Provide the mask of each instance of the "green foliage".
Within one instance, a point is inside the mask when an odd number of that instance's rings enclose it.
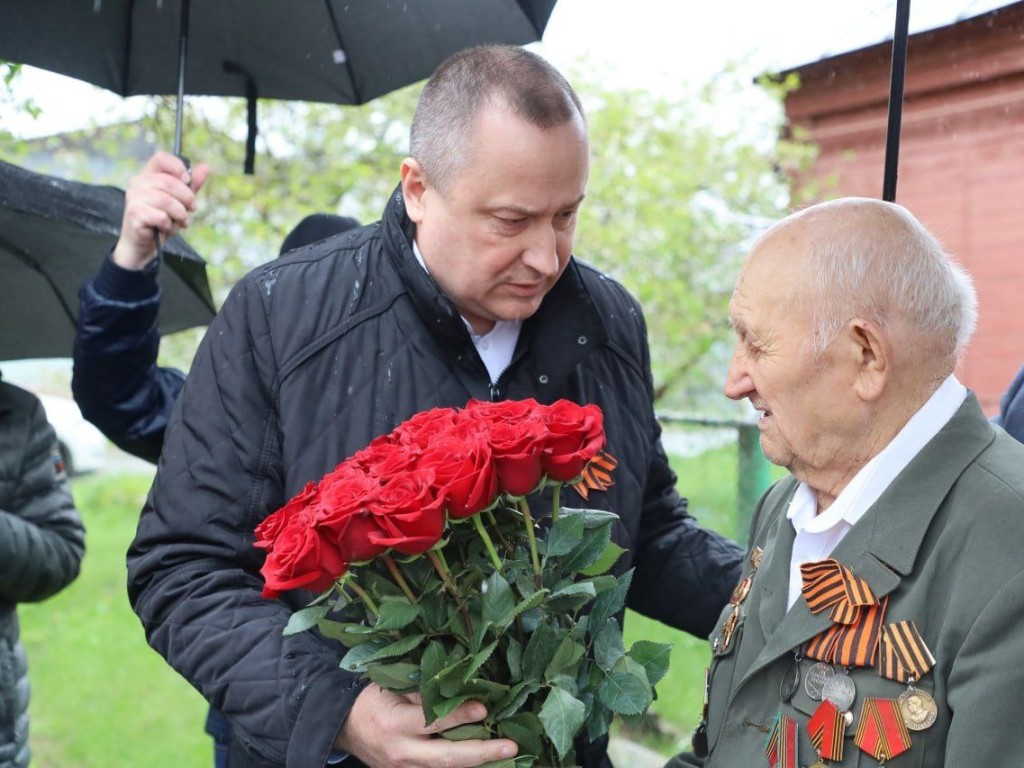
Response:
[[[579,571],[602,559],[606,570],[623,550],[608,546],[616,515],[598,510],[564,509],[550,526],[536,530],[536,549],[544,553],[544,566],[536,568],[527,529],[533,521],[510,501],[497,507],[486,523],[453,525],[438,558],[431,554],[397,563],[398,575],[377,561],[351,569],[331,591],[350,590],[341,598],[325,596],[293,617],[288,629],[319,626],[321,632],[350,646],[340,665],[396,691],[420,690],[427,723],[440,719],[471,698],[486,703],[490,715],[480,724],[458,728],[444,736],[457,740],[505,735],[517,741],[521,750],[517,768],[574,764],[573,740],[583,730],[606,729],[613,713],[639,715],[655,698],[651,679],[665,674],[668,650],[649,642],[626,651],[616,614],[622,610],[631,574],[587,576]],[[329,611],[334,606],[361,615],[362,627],[335,618]],[[404,596],[400,579],[415,586],[415,604]],[[593,623],[582,614],[589,607],[599,618]]]

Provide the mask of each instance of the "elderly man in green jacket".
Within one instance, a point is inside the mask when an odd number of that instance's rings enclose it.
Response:
[[[986,421],[975,397],[952,374],[976,322],[976,297],[969,278],[905,208],[876,200],[844,199],[810,207],[777,223],[757,241],[738,279],[729,314],[738,340],[724,391],[732,399],[748,398],[759,413],[760,442],[766,457],[793,473],[766,493],[755,511],[745,572],[713,632],[706,704],[690,753],[676,756],[669,765],[720,768],[855,766],[1018,766],[1024,761],[1024,731],[1017,716],[1024,700],[1024,447]]]

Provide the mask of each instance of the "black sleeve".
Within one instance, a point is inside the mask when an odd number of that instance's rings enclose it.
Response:
[[[231,293],[200,346],[188,381],[172,416],[153,487],[142,512],[137,534],[128,554],[129,599],[144,625],[149,643],[231,721],[235,738],[244,748],[266,762],[303,768],[324,765],[332,743],[361,688],[352,674],[339,670],[339,649],[309,631],[285,638],[281,633],[292,610],[285,602],[261,598],[263,553],[253,547],[255,525],[284,502],[281,455],[277,434],[276,361],[259,292],[244,279]]]
[[[648,399],[652,403],[649,430],[651,456],[644,493],[642,513],[634,562],[636,567],[627,602],[632,609],[701,638],[709,635],[741,574],[744,550],[728,538],[700,526],[687,511],[687,500],[676,491],[677,477],[671,468],[660,439],[661,429],[653,414],[653,385],[645,325],[641,325],[638,341],[647,382]],[[637,311],[636,315],[643,324],[642,314]]]
[[[63,474],[54,462],[58,455],[56,438],[39,401],[23,393],[28,410],[6,428],[21,434],[8,435],[7,445],[16,446],[20,455],[11,458],[20,467],[10,507],[6,509],[0,508],[0,602],[11,603],[39,601],[51,596],[70,584],[78,575],[84,552],[84,532],[81,520],[75,508]]]
[[[154,463],[159,456],[169,415],[184,383],[184,374],[178,370],[156,366],[159,343],[157,320],[161,295],[154,275],[146,271],[124,270],[107,258],[97,276],[81,288],[77,330],[73,354],[74,362],[72,382],[73,395],[84,416],[120,448]]]

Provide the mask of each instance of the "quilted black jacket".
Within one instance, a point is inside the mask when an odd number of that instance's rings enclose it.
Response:
[[[19,627],[16,607],[18,603],[40,601],[60,591],[76,578],[84,552],[84,530],[67,487],[54,432],[37,397],[0,380],[0,768],[22,768],[29,763],[28,732],[29,685],[25,653],[19,639]]]
[[[252,547],[254,526],[307,483],[416,412],[438,406],[462,406],[469,399],[535,398],[544,403],[564,398],[603,407],[609,450],[619,461],[613,488],[589,502],[615,510],[622,517],[614,538],[629,549],[619,568],[637,567],[628,604],[634,609],[699,636],[708,635],[738,576],[742,553],[734,543],[699,528],[676,493],[653,411],[646,330],[639,305],[617,282],[574,260],[523,329],[511,364],[494,387],[454,306],[419,265],[411,251],[413,229],[396,190],[381,222],[294,252],[249,274],[232,291],[201,345],[167,433],[157,475],[129,553],[129,594],[152,645],[232,721],[237,739],[251,755],[244,762],[233,755],[230,765],[322,767],[332,742],[361,687],[338,666],[340,650],[308,632],[286,638],[280,633],[291,611],[308,601],[309,593],[286,595],[282,602],[260,599],[262,553]],[[599,744],[583,758],[592,767],[606,760]]]

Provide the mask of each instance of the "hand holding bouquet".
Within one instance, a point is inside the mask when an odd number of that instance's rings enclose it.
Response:
[[[571,482],[583,496],[609,488],[614,460],[604,452],[603,418],[599,408],[559,401],[549,406],[528,400],[491,403],[472,401],[463,409],[436,409],[418,414],[343,462],[318,483],[311,483],[256,528],[256,546],[266,550],[264,597],[275,597],[283,590],[302,588],[322,593],[310,606],[293,615],[286,633],[315,629],[349,648],[340,665],[396,692],[420,692],[427,724],[441,718],[469,699],[485,702],[490,715],[482,722],[445,731],[449,739],[487,738],[496,734],[517,741],[521,755],[506,762],[517,767],[574,765],[573,740],[580,733],[593,741],[606,733],[613,713],[638,718],[652,702],[655,684],[667,671],[670,646],[640,640],[626,651],[616,615],[623,609],[631,571],[618,578],[607,573],[624,551],[610,540],[616,514],[600,510],[560,508],[561,487]],[[537,526],[525,497],[552,488],[551,525]]]

